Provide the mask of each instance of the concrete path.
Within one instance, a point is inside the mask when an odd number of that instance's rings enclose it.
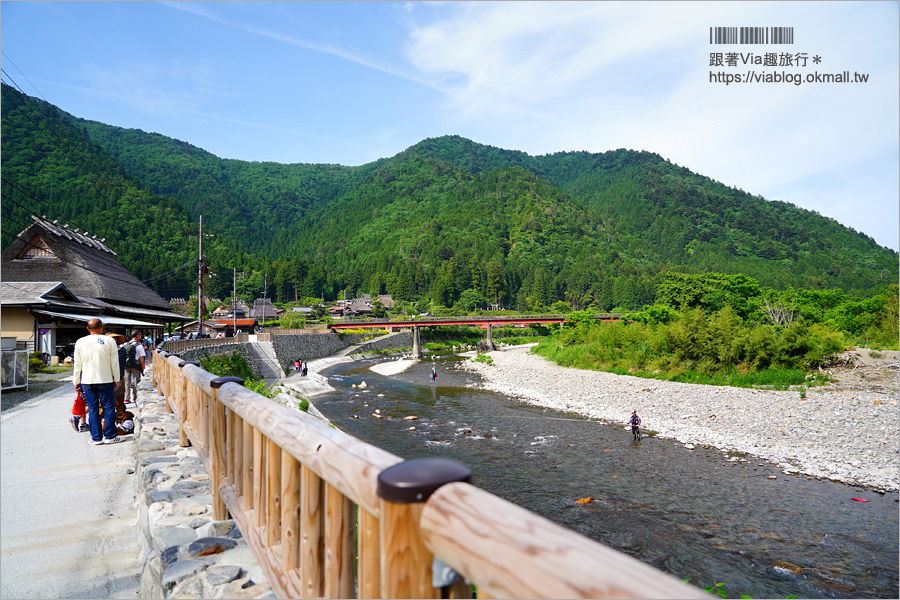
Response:
[[[271,342],[265,342],[251,341],[249,343],[251,352],[254,357],[254,361],[259,369],[263,379],[270,383],[277,381],[285,376],[278,362]]]
[[[0,555],[3,561],[0,576],[0,598],[137,598],[140,585],[136,499],[133,475],[126,472],[135,466],[135,447],[131,435],[122,444],[89,446],[90,433],[76,433],[66,421],[75,396],[70,381],[60,387],[0,413]]]

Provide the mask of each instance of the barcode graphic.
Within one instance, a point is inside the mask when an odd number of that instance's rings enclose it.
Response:
[[[793,27],[710,27],[710,44],[794,44]]]

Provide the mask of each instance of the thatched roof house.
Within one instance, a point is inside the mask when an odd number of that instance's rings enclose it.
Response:
[[[97,299],[128,312],[148,310],[172,321],[182,321],[181,317],[173,313],[169,304],[155,292],[129,272],[116,258],[116,253],[105,245],[101,240],[53,221],[32,215],[35,223],[19,234],[17,239],[2,255],[2,280],[7,281],[61,281],[82,300]]]
[[[248,316],[262,322],[278,319],[283,311],[277,309],[268,298],[257,298],[254,302],[253,306],[250,310]]]
[[[123,328],[160,329],[167,323],[187,321],[191,318],[174,313],[167,302],[133,275],[117,260],[115,252],[105,245],[103,240],[42,217],[32,216],[34,223],[19,234],[15,242],[3,252],[0,263],[3,285],[2,298],[5,307],[8,299],[24,300],[20,308],[32,316],[35,335],[30,338],[33,349],[38,335],[42,336],[41,349],[53,356],[60,346],[69,345],[71,337],[84,335],[84,321],[95,316],[110,325],[117,325]],[[52,298],[55,310],[47,310],[47,298]],[[57,339],[57,332],[64,335]]]

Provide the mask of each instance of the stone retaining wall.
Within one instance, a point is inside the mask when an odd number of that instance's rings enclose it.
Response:
[[[292,367],[296,360],[307,360],[329,356],[353,344],[357,343],[372,334],[347,334],[339,335],[335,333],[328,334],[308,334],[272,335],[272,344],[282,370]]]
[[[138,541],[141,551],[141,598],[277,598],[256,559],[233,520],[215,521],[212,516],[210,479],[198,455],[192,447],[182,448],[178,442],[178,425],[176,415],[164,412],[164,399],[157,394],[149,375],[140,382],[135,421],[136,459],[136,490],[139,504]]]
[[[199,361],[202,357],[229,354],[236,352],[243,356],[251,370],[255,378],[262,379],[262,376],[249,343],[226,343],[224,344],[197,347],[184,350],[179,354],[183,360]]]
[[[352,354],[366,353],[381,350],[387,350],[405,348],[412,348],[413,344],[413,336],[412,332],[401,332],[388,337],[384,337],[361,344],[359,348],[350,353]]]

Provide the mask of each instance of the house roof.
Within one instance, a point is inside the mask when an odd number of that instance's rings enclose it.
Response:
[[[117,260],[115,252],[103,244],[104,240],[42,217],[32,216],[34,223],[19,234],[16,240],[2,255],[2,277],[4,281],[27,281],[36,282],[61,281],[77,296],[98,299],[114,305],[126,305],[158,309],[173,317],[178,316],[170,312],[171,308],[167,302],[133,275]]]
[[[222,320],[214,320],[214,322],[226,325],[245,326],[249,326],[253,325],[257,323],[257,319],[235,319],[237,320],[229,319]]]
[[[277,318],[279,313],[269,299],[265,298],[259,298],[254,301],[254,305],[249,312],[249,317],[255,317],[259,319],[270,319]]]
[[[77,306],[87,309],[92,308],[84,303],[61,282],[33,281],[20,282],[16,281],[2,281],[0,285],[0,297],[4,304],[48,304]]]

